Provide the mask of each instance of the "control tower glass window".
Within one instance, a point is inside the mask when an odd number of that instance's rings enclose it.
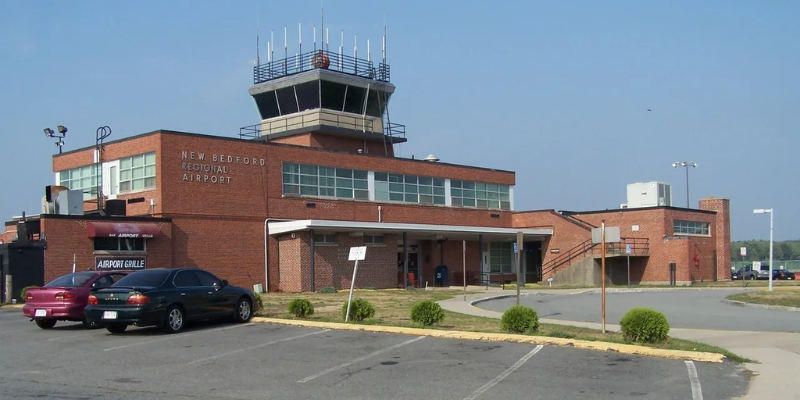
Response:
[[[320,88],[318,80],[304,83],[294,86],[295,89],[299,110],[304,111],[316,109],[320,108],[320,103],[319,90]]]

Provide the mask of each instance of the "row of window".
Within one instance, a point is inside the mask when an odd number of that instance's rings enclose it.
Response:
[[[710,223],[706,222],[690,221],[674,220],[673,224],[674,230],[674,234],[679,235],[677,234],[697,235],[710,236]]]
[[[368,171],[352,169],[328,167],[295,163],[283,163],[283,194],[310,196],[317,196],[365,200],[369,200],[369,190]],[[446,205],[446,180],[442,178],[397,174],[382,172],[374,172],[374,201],[392,201],[417,204]],[[510,186],[506,185],[457,180],[451,180],[450,194],[452,206],[507,210],[511,210],[511,201]]]
[[[119,182],[119,193],[151,189],[156,188],[156,161],[155,152],[152,152],[119,159],[119,172],[115,166],[110,168],[111,177],[109,179],[112,185],[111,194],[116,194],[116,182]],[[59,172],[59,185],[64,186],[72,190],[81,190],[84,194],[84,198],[94,197],[96,193],[99,174],[97,165],[89,165]]]
[[[141,238],[121,238],[97,237],[94,240],[94,251],[109,251],[138,252],[142,252],[146,250],[145,243],[145,239]]]
[[[367,176],[367,171],[343,168],[338,168],[292,163],[283,163],[283,194],[289,194],[315,196],[323,196],[350,199],[357,199],[368,200],[369,196]]]

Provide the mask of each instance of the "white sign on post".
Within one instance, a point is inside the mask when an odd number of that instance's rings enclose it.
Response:
[[[365,259],[366,250],[367,246],[360,246],[356,247],[351,247],[349,255],[349,261],[355,261],[353,276],[351,282],[351,287],[349,296],[348,300],[347,309],[345,317],[345,322],[349,322],[349,314],[351,306],[352,298],[358,265],[358,262]]]
[[[746,247],[741,247],[740,250],[740,254],[743,258],[744,257],[747,255],[747,251]]]
[[[627,244],[626,247],[626,254],[632,254],[632,246],[631,244]]]
[[[618,227],[611,227],[605,226],[605,243],[617,243],[621,241],[620,228]],[[592,240],[593,244],[601,243],[602,239],[602,228],[592,228]]]
[[[360,246],[358,247],[352,247],[351,246],[348,260],[351,261],[360,261],[365,259],[366,247],[367,246]]]

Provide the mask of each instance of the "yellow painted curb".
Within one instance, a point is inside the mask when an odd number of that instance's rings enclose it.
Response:
[[[454,339],[488,341],[498,341],[561,346],[592,350],[616,352],[626,354],[681,360],[688,360],[702,362],[722,362],[725,358],[722,354],[714,353],[650,348],[642,346],[595,341],[589,341],[539,336],[529,336],[509,334],[426,329],[371,325],[363,325],[315,321],[282,319],[259,317],[253,317],[252,322],[277,324],[328,329],[389,333]]]
[[[24,305],[25,304],[5,304],[1,306],[0,305],[0,309],[22,309]]]

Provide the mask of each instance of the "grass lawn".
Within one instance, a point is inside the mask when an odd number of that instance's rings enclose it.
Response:
[[[743,302],[770,305],[796,307],[800,307],[800,290],[789,290],[782,288],[777,288],[779,289],[772,292],[760,290],[755,292],[739,293],[725,297],[730,300],[743,301]]]
[[[407,327],[417,327],[410,319],[411,308],[417,302],[425,300],[439,301],[462,295],[464,291],[434,291],[391,289],[389,290],[370,290],[356,291],[352,297],[368,300],[375,308],[375,318],[364,322],[368,324]],[[276,318],[295,319],[294,315],[288,313],[287,305],[292,299],[303,298],[311,301],[314,307],[314,314],[306,319],[327,322],[343,322],[342,307],[348,297],[348,290],[330,294],[314,293],[278,293],[262,294],[264,307],[257,315]],[[604,334],[598,330],[571,326],[548,324],[541,324],[537,335],[572,339],[621,343],[630,343],[624,340],[621,333],[609,332]],[[498,333],[503,333],[498,319],[470,315],[445,311],[445,320],[433,329]],[[666,343],[647,346],[656,348],[719,353],[736,362],[752,362],[721,348],[696,342],[670,338]]]

